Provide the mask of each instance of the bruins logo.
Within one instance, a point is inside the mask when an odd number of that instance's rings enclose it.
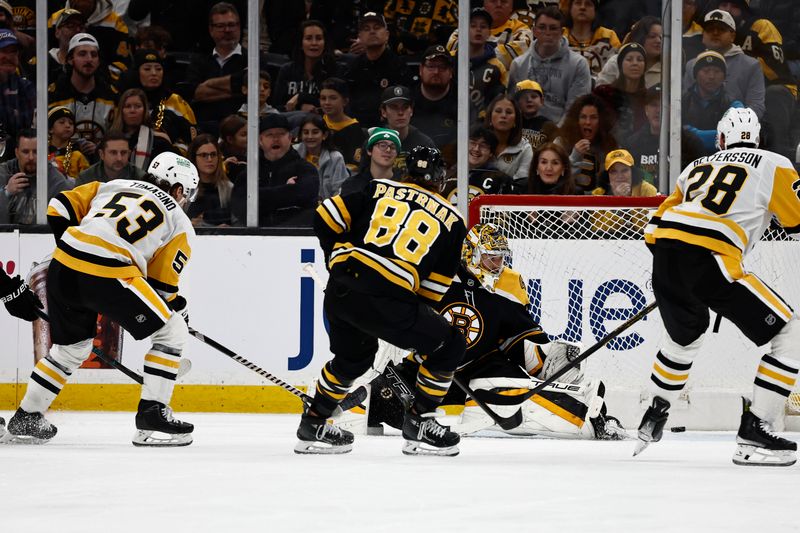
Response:
[[[479,341],[482,335],[484,322],[482,316],[474,307],[462,302],[450,304],[440,313],[449,323],[459,329],[465,337],[468,348]]]

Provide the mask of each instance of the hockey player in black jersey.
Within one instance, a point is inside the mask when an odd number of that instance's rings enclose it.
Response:
[[[438,193],[442,185],[444,164],[440,153],[436,148],[416,147],[409,152],[407,159],[408,174],[403,182],[375,179],[362,192],[326,199],[317,209],[314,226],[330,273],[323,304],[329,320],[330,348],[335,357],[322,368],[313,402],[302,416],[298,431],[297,453],[346,453],[352,449],[353,434],[328,423],[327,419],[348,393],[355,380],[369,369],[378,348],[378,339],[429,354],[416,375],[415,400],[405,414],[403,424],[404,454],[457,455],[459,436],[436,421],[433,414],[449,388],[456,368],[464,356],[465,338],[430,306],[444,296],[455,275],[466,230],[461,215]]]
[[[607,416],[603,399],[605,387],[600,380],[584,380],[581,368],[572,369],[559,381],[528,400],[520,399],[527,391],[565,365],[580,352],[577,344],[553,339],[535,322],[527,308],[528,298],[522,276],[505,265],[511,260],[507,239],[495,224],[477,224],[469,231],[462,250],[462,259],[456,278],[437,308],[444,318],[464,334],[467,345],[466,355],[457,372],[458,377],[476,391],[476,395],[501,416],[509,417],[521,408],[523,423],[510,431],[516,434],[531,434],[570,438],[622,439],[627,436],[615,418]],[[382,423],[398,428],[400,423],[402,387],[398,382],[408,382],[426,356],[414,353],[404,359],[401,364],[388,367],[370,383],[369,400],[362,410],[353,409],[343,414],[341,424],[364,430],[364,410],[371,428]],[[443,404],[465,406],[461,419],[450,428],[461,434],[495,427],[492,419],[473,401],[467,399],[462,391],[455,389],[449,392]]]

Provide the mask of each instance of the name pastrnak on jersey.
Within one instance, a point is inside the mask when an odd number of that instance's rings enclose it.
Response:
[[[93,182],[59,194],[49,202],[48,215],[52,227],[65,218],[69,226],[60,238],[53,258],[71,269],[99,277],[112,278],[146,277],[149,283],[168,300],[177,293],[179,277],[191,255],[191,243],[195,234],[189,219],[175,200],[160,188],[147,182],[130,180],[115,180],[107,183]]]
[[[377,294],[390,294],[401,297],[417,295],[435,302],[440,301],[450,286],[456,271],[466,230],[463,219],[457,210],[441,196],[415,184],[378,179],[371,182],[364,190],[343,196],[335,196],[322,202],[316,211],[314,226],[327,260],[329,270],[334,278],[362,292]]]
[[[461,330],[467,342],[467,350],[461,366],[501,350],[512,361],[522,363],[524,355],[524,339],[538,344],[549,343],[549,337],[533,319],[527,308],[529,301],[522,277],[516,271],[505,267],[496,283],[494,293],[481,286],[480,281],[461,265],[455,280],[443,299],[437,306],[440,313],[454,326]]]
[[[800,178],[787,158],[764,150],[745,148],[734,148],[703,157],[690,164],[679,176],[675,190],[662,204],[650,221],[645,231],[645,241],[651,244],[663,239],[676,240],[708,249],[734,261],[737,267],[747,253],[760,238],[774,214],[779,224],[790,234],[800,232]]]

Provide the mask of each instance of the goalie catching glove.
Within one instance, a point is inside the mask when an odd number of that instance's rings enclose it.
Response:
[[[554,340],[546,344],[536,344],[526,340],[524,350],[524,362],[526,371],[531,375],[543,380],[547,379],[565,366],[569,364],[579,356],[582,350],[582,344],[563,340]],[[580,364],[564,373],[557,381],[565,383],[580,383],[583,379],[583,371]]]

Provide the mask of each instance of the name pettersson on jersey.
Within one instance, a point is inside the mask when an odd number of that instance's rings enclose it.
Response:
[[[406,184],[396,187],[391,186],[381,183],[377,183],[375,192],[372,198],[387,197],[399,200],[407,200],[415,203],[424,209],[445,225],[449,231],[452,229],[452,225],[460,219],[459,215],[443,203],[443,199],[433,194],[429,194]]]
[[[131,187],[143,189],[153,193],[162,203],[168,211],[170,211],[176,208],[177,204],[170,195],[156,186],[145,182],[136,181],[131,183]]]
[[[747,164],[753,167],[758,167],[763,159],[763,156],[753,152],[742,152],[722,151],[711,155],[702,157],[694,161],[694,166],[705,163],[714,161],[725,162],[742,163]]]

